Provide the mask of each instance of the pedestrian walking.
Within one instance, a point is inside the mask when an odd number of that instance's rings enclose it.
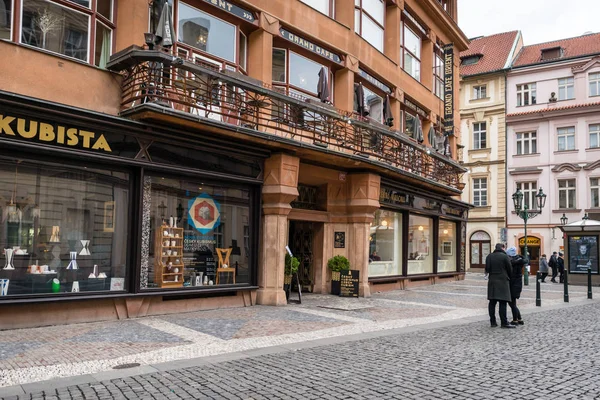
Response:
[[[549,264],[550,268],[552,269],[552,273],[551,282],[556,283],[557,283],[555,279],[557,275],[558,269],[558,265],[557,252],[553,252],[550,259]]]
[[[541,274],[541,282],[545,284],[545,278],[548,276],[549,268],[548,260],[546,258],[546,254],[543,254],[541,258],[539,263],[540,267],[539,270]]]
[[[496,244],[494,252],[490,254],[486,257],[486,265],[485,270],[488,275],[488,280],[487,297],[489,301],[488,308],[490,319],[491,327],[498,327],[495,314],[496,304],[499,304],[499,313],[502,328],[515,328],[515,326],[510,324],[507,319],[507,303],[511,300],[510,283],[511,270],[512,270],[510,259],[504,250],[504,243]]]
[[[558,258],[557,262],[558,266],[557,268],[559,273],[560,273],[559,282],[562,283],[564,282],[564,272],[565,274],[564,262],[563,253],[561,252],[558,253]]]
[[[511,300],[509,304],[512,312],[512,318],[511,325],[524,325],[520,312],[517,306],[517,299],[519,299],[522,291],[523,283],[523,270],[529,262],[528,258],[523,258],[521,255],[517,254],[517,250],[515,247],[511,247],[505,252],[510,258],[512,270],[510,278],[510,288]]]

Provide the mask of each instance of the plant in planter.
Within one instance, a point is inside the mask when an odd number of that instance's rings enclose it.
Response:
[[[341,255],[337,255],[328,260],[327,267],[332,271],[331,278],[331,294],[336,295],[340,295],[341,283],[340,285],[341,276],[340,272],[350,270],[350,265],[349,260],[345,257]]]
[[[286,253],[285,258],[284,281],[284,285],[290,285],[291,283],[292,276],[298,272],[298,268],[300,264],[298,258],[290,256],[290,255]]]

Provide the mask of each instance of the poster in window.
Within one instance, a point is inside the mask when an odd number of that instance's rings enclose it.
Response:
[[[598,262],[598,236],[569,236],[569,273],[587,273],[587,269],[591,268],[592,273],[597,274],[599,273]]]
[[[452,256],[453,254],[453,248],[452,250],[453,245],[452,241],[443,241],[442,244],[442,252],[441,250],[442,255]]]
[[[113,201],[108,201],[104,203],[104,232],[114,232],[115,216],[115,202]]]

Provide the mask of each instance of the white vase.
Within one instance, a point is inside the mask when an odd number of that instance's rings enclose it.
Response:
[[[58,226],[53,226],[51,236],[49,240],[50,243],[59,243],[60,241],[60,227]]]
[[[170,216],[169,221],[169,227],[174,227],[174,220],[173,216]]]
[[[12,249],[5,249],[5,258],[6,256],[4,270],[14,270],[13,261],[14,250]]]
[[[10,280],[8,279],[0,279],[0,296],[7,296],[8,292],[8,289]]]
[[[91,255],[91,253],[89,249],[89,246],[90,240],[80,240],[81,243],[83,247],[79,254],[79,255],[83,256],[87,256]]]
[[[78,281],[74,281],[72,285],[72,292],[79,292],[80,290],[79,286],[79,282]]]
[[[70,262],[67,267],[68,270],[74,270],[78,269],[77,261],[76,260],[77,252],[75,251],[71,251],[70,254]]]
[[[206,285],[208,285],[208,276],[204,276],[203,284]]]

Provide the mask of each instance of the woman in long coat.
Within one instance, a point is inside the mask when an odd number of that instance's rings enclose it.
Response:
[[[530,262],[525,258],[517,254],[517,251],[515,247],[511,247],[505,253],[510,257],[510,261],[512,266],[512,273],[510,277],[510,289],[511,299],[509,304],[511,309],[513,318],[511,324],[514,325],[525,325],[521,317],[520,311],[517,306],[517,299],[519,299],[522,291],[523,283],[523,268]]]
[[[549,269],[549,265],[546,256],[546,254],[543,254],[540,260],[539,266],[539,271],[541,274],[541,282],[545,284],[545,279],[548,275]]]
[[[497,324],[495,314],[496,303],[499,303],[499,311],[502,328],[512,328],[507,319],[506,310],[507,303],[511,300],[510,284],[511,268],[511,263],[509,258],[505,252],[503,244],[497,244],[494,252],[488,255],[486,259],[486,265],[485,270],[489,277],[488,280],[487,297],[489,301],[488,309],[489,313],[491,326],[496,328]]]

